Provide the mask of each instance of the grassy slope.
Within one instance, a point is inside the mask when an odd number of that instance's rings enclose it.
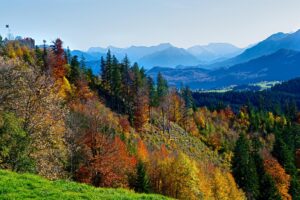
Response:
[[[154,195],[138,194],[125,189],[112,189],[96,188],[88,185],[65,181],[50,181],[40,177],[36,175],[28,174],[19,174],[4,170],[0,170],[0,199],[46,199],[56,200],[60,199],[64,200],[65,199],[103,199],[107,200],[112,199],[123,199],[121,200],[130,199],[149,199],[153,200],[157,199],[166,199],[168,198],[158,195]]]

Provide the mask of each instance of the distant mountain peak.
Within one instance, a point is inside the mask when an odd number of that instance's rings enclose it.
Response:
[[[196,45],[191,47],[187,49],[189,53],[190,53],[198,58],[198,59],[209,63],[210,62],[214,62],[215,60],[222,59],[224,60],[225,59],[231,58],[241,53],[242,53],[243,49],[237,47],[233,45],[232,44],[219,42],[220,43],[214,42],[216,43],[210,43],[206,45]]]
[[[100,52],[104,52],[108,49],[100,47],[99,47],[91,47],[86,51],[90,53]]]
[[[278,33],[273,34],[266,39],[267,40],[278,40],[283,38],[287,36],[288,35],[282,32],[278,32]]]
[[[182,48],[178,48],[173,46],[169,46],[169,47],[145,56],[141,58],[138,62],[142,65],[148,68],[150,68],[154,66],[169,67],[175,67],[179,65],[186,65],[190,66],[191,65],[195,65],[199,64],[200,61],[186,50]]]
[[[170,47],[175,47],[170,43],[161,43],[158,45],[157,46]]]
[[[106,49],[121,49],[118,47],[116,47],[112,45],[109,45],[109,47],[108,45]]]
[[[229,43],[223,42],[213,42],[206,45],[207,46],[226,46],[238,48],[239,47],[237,47],[234,45]]]

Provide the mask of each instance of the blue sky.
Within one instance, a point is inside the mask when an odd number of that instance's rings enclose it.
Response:
[[[122,47],[133,45],[154,45],[159,43],[168,42],[180,47],[188,47],[198,44],[206,44],[210,42],[228,42],[238,46],[243,47],[261,40],[275,32],[291,32],[300,29],[300,0],[294,0],[0,0],[0,34],[6,36],[5,24],[10,24],[13,35],[31,36],[36,39],[37,43],[42,43],[43,38],[49,41],[59,37],[72,49],[86,49],[92,46],[106,46],[110,45]]]

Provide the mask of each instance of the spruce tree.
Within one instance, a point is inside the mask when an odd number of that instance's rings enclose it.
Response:
[[[289,193],[292,195],[293,199],[300,199],[300,189],[299,172],[298,172],[295,164],[295,160],[294,153],[284,141],[282,133],[280,133],[280,132],[276,134],[276,138],[272,154],[278,159],[279,163],[283,166],[286,171],[291,177],[291,183]]]
[[[245,135],[246,134],[241,134],[239,138],[236,143],[236,145],[234,151],[234,155],[232,163],[232,166],[233,174],[235,178],[238,185],[245,191],[248,198],[249,199],[256,199],[259,195],[259,182],[255,164],[253,157],[250,150],[250,144],[248,140]]]
[[[292,195],[293,199],[298,200],[300,200],[300,187],[299,174],[295,174],[291,176],[291,183],[289,191],[290,194]]]
[[[185,106],[187,109],[194,108],[194,101],[192,95],[192,93],[189,87],[188,86],[184,87],[181,91],[181,95],[184,100],[185,104]]]
[[[146,74],[146,69],[145,71],[144,67],[141,67],[140,71],[141,77],[143,80],[146,79],[147,75]]]
[[[121,86],[122,82],[121,77],[120,65],[118,62],[118,61],[115,56],[113,56],[112,69],[112,75],[110,85],[111,85],[112,105],[112,106],[115,110],[116,108],[119,113],[121,109],[120,108],[122,107],[120,99],[121,91]]]
[[[137,95],[135,94],[134,93],[134,73],[132,72],[132,68],[130,68],[130,62],[127,56],[126,54],[121,64],[121,69],[120,67],[122,84],[121,94],[121,98],[124,105],[124,113],[126,113],[128,115],[130,123],[133,125],[134,111],[133,106],[134,108],[134,95]]]
[[[263,200],[280,200],[282,199],[280,194],[276,186],[274,181],[270,175],[266,174],[265,173],[262,177],[261,181],[261,185],[260,198],[258,199]]]
[[[112,66],[114,61],[110,51],[109,49],[106,55],[106,59],[105,60],[102,56],[101,59],[100,63],[101,73],[102,85],[104,89],[107,92],[111,92],[111,84],[112,80],[113,66]]]
[[[134,75],[134,84],[133,82],[134,87],[134,91],[136,94],[138,90],[141,86],[142,87],[143,82],[141,73],[139,67],[137,63],[134,63],[133,68],[132,66],[132,70]]]
[[[68,64],[70,64],[72,59],[71,52],[68,46],[67,49],[65,53],[66,59]]]
[[[102,57],[104,56],[101,56],[100,63],[100,69],[101,77],[102,81],[106,81],[106,63],[104,58]]]
[[[70,68],[71,68],[70,72],[68,76],[69,81],[74,84],[76,83],[76,81],[80,79],[80,64],[78,60],[78,56],[73,56],[70,63]]]
[[[83,54],[80,59],[80,67],[81,71],[85,72],[86,70],[85,56],[84,58]]]
[[[109,49],[106,56],[106,80],[108,84],[109,90],[111,87],[112,71],[113,66],[112,66],[114,61],[113,56],[112,57],[111,53],[110,49]]]
[[[148,77],[147,80],[149,91],[149,103],[150,107],[157,107],[158,105],[157,97],[156,88],[155,88],[153,79],[150,77]]]
[[[130,71],[130,62],[127,56],[128,55],[126,55],[123,60],[121,64],[121,75],[123,88],[122,91],[122,95],[125,101],[128,102],[130,98],[130,88],[131,84]]]
[[[282,137],[282,134],[278,133],[277,132],[276,137],[275,143],[274,145],[272,154],[277,158],[279,162],[285,169],[288,174],[293,174],[297,171],[296,169],[294,157],[293,153],[288,146],[284,141]]]
[[[166,97],[168,94],[168,87],[167,82],[163,77],[161,73],[159,71],[157,78],[157,95],[158,103],[161,107],[162,118],[163,120],[162,124],[163,128],[163,133],[165,133],[166,127],[166,110],[167,112],[166,105]]]
[[[285,108],[286,117],[291,121],[293,121],[295,118],[297,114],[297,109],[298,111],[297,106],[295,100],[288,100],[290,101],[286,101]]]
[[[148,176],[147,176],[145,164],[141,161],[139,161],[137,165],[137,176],[136,180],[135,189],[136,192],[145,193],[149,193],[150,191],[150,184]]]
[[[161,73],[159,71],[157,78],[157,95],[159,103],[161,103],[166,95],[167,95],[168,91],[168,87],[167,82],[163,77]]]
[[[150,121],[152,120],[151,117],[152,113],[152,109],[153,107],[157,107],[158,106],[157,95],[156,89],[154,83],[153,79],[151,77],[147,77],[148,94],[149,95],[148,100],[149,98],[149,117]]]
[[[114,55],[112,58],[111,73],[111,78],[110,83],[112,91],[112,94],[117,96],[118,95],[119,95],[121,87],[121,74],[119,64],[117,59]]]

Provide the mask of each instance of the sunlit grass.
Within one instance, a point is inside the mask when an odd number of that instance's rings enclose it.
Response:
[[[95,199],[103,199],[108,200],[112,199],[116,200],[137,199],[153,200],[164,199],[169,199],[163,196],[151,194],[138,194],[128,190],[124,189],[119,189],[97,188],[84,184],[80,184],[75,182],[63,181],[50,181],[39,176],[30,174],[19,174],[4,170],[0,170],[0,199],[20,199],[24,200],[29,199],[65,200],[88,199],[94,200]]]

